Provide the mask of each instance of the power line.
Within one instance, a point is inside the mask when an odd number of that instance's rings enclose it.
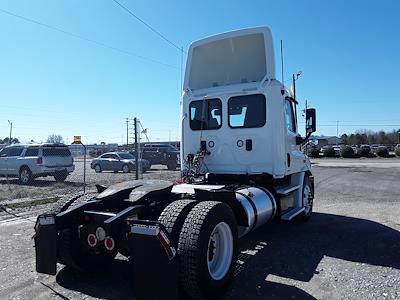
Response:
[[[180,52],[183,51],[182,48],[177,45],[167,38],[162,34],[142,19],[135,14],[125,6],[120,3],[120,2],[116,0],[111,0],[113,1],[123,9],[127,12],[133,17],[143,24],[153,32],[164,40],[171,45],[180,51]]]
[[[81,40],[95,44],[102,47],[106,48],[128,55],[144,60],[161,65],[180,70],[177,66],[170,65],[154,59],[140,55],[134,53],[129,51],[112,46],[83,36],[76,34],[54,26],[20,15],[11,12],[0,8],[0,12],[20,19],[46,28]]]

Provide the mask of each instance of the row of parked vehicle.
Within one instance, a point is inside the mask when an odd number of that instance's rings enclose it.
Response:
[[[21,184],[29,184],[34,178],[52,176],[56,181],[61,182],[65,181],[68,175],[72,173],[75,169],[74,160],[67,145],[63,144],[18,144],[7,146],[0,150],[0,176],[18,178]],[[150,169],[152,164],[161,164],[166,165],[169,170],[175,170],[180,165],[179,156],[179,150],[171,145],[152,144],[143,148],[141,152],[143,158],[138,159],[138,163],[143,173]],[[136,160],[133,152],[109,152],[101,155],[91,161],[91,168],[97,173],[105,171],[109,171],[129,173],[136,170]]]
[[[180,164],[180,153],[178,149],[171,145],[167,144],[146,144],[140,151],[142,157],[138,159],[138,163],[143,173],[147,171],[151,168],[151,165],[163,165],[167,166],[168,170],[175,170]],[[135,170],[136,166],[135,151],[130,151],[128,152],[107,152],[92,160],[91,167],[97,173],[104,171],[112,171],[116,172],[120,171],[127,173]]]
[[[400,144],[394,145],[380,145],[376,144],[372,145],[362,144],[364,145],[326,145],[319,149],[317,146],[309,146],[308,151],[309,155],[315,157],[320,155],[325,156],[331,157],[335,156],[352,157],[356,156],[363,157],[370,157],[377,156],[388,157],[390,152],[395,151],[398,156],[400,155]]]

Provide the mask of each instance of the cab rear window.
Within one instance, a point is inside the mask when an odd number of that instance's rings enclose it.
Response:
[[[190,118],[190,128],[193,130],[204,130],[219,129],[222,124],[222,118],[221,114],[222,108],[222,103],[220,99],[214,98],[216,99],[208,99],[193,101],[190,104],[189,110]]]
[[[43,156],[70,156],[71,154],[70,149],[69,151],[68,147],[43,147]]]
[[[250,128],[263,127],[266,122],[266,99],[264,95],[260,94],[255,94],[253,95],[248,95],[231,97],[228,101],[228,114],[229,126],[232,128]]]

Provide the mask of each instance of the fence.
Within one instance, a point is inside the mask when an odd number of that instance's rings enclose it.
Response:
[[[134,169],[127,169],[123,167],[112,170],[106,170],[106,168],[95,170],[92,161],[96,159],[87,154],[86,163],[84,163],[84,157],[81,155],[74,158],[74,171],[67,176],[65,181],[57,180],[54,176],[38,177],[25,184],[21,183],[21,179],[17,177],[5,176],[0,178],[0,210],[3,210],[0,215],[5,213],[4,210],[11,212],[20,212],[26,210],[34,210],[57,201],[62,198],[67,197],[72,197],[73,195],[94,192],[96,191],[96,185],[109,186],[120,182],[134,180],[136,179],[136,173]],[[148,179],[160,179],[173,181],[180,177],[180,172],[178,168],[172,171],[167,169],[166,165],[153,165],[147,171],[144,165],[139,170],[143,169],[145,172],[139,172],[139,178]]]

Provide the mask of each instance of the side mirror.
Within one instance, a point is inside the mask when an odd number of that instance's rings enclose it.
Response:
[[[316,110],[313,108],[308,108],[306,111],[306,134],[310,134],[316,131]]]

